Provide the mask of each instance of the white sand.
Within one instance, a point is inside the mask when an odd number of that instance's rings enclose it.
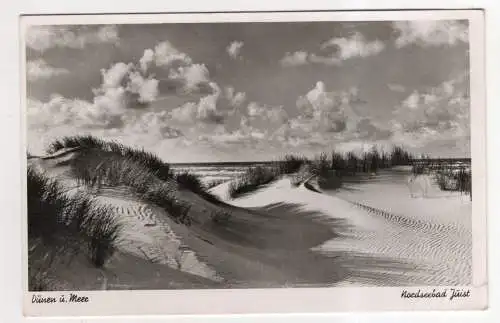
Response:
[[[167,220],[168,215],[161,209],[137,200],[113,197],[107,194],[97,196],[97,199],[105,205],[111,206],[114,212],[121,222],[123,226],[122,233],[117,243],[119,251],[133,254],[137,256],[156,263],[167,265],[172,268],[188,273],[216,281],[220,280],[216,272],[204,263],[198,259],[195,253],[184,245],[182,241],[171,229]]]
[[[347,266],[357,266],[355,259],[359,259],[360,269],[369,261],[379,262],[384,261],[387,265],[369,266],[366,273],[351,277],[337,285],[378,285],[465,284],[471,281],[471,239],[470,226],[471,208],[468,199],[457,194],[442,194],[426,199],[411,199],[403,176],[401,181],[396,182],[391,178],[375,184],[363,183],[350,186],[351,191],[343,191],[334,196],[310,191],[302,185],[297,188],[292,186],[290,180],[283,179],[266,188],[244,197],[229,201],[226,194],[229,183],[223,183],[211,191],[232,204],[242,207],[257,207],[279,202],[294,203],[300,204],[304,210],[318,211],[332,218],[346,220],[351,228],[343,236],[332,239],[313,249],[323,254],[337,255],[340,251],[352,254],[353,258],[346,262]],[[371,208],[355,205],[356,201]]]
[[[112,206],[116,215],[123,221],[125,233],[117,245],[121,252],[135,255],[159,264],[164,264],[171,268],[215,280],[219,280],[217,273],[198,258],[202,257],[213,266],[219,265],[222,272],[231,274],[244,284],[274,283],[294,278],[296,268],[307,277],[307,281],[317,281],[322,272],[313,270],[331,266],[347,274],[336,286],[357,285],[385,285],[400,286],[409,285],[468,284],[471,277],[471,202],[457,194],[442,193],[434,187],[429,198],[410,199],[404,172],[400,174],[387,174],[364,182],[347,184],[344,189],[329,194],[313,192],[302,185],[295,188],[289,179],[282,179],[239,199],[230,200],[227,194],[230,181],[215,187],[210,191],[223,200],[238,207],[263,207],[278,203],[289,205],[299,205],[300,210],[310,214],[319,212],[322,217],[347,223],[341,227],[333,222],[330,227],[335,237],[311,249],[328,257],[324,263],[318,259],[297,256],[298,262],[288,262],[285,269],[282,265],[286,259],[275,258],[282,255],[292,258],[294,254],[281,247],[269,237],[279,236],[284,232],[294,232],[285,239],[307,233],[304,226],[287,227],[295,214],[284,211],[282,215],[291,218],[270,229],[266,218],[240,209],[231,210],[235,215],[234,231],[212,226],[210,216],[218,207],[189,192],[176,192],[181,198],[190,202],[196,223],[192,228],[174,224],[164,211],[127,196],[126,192],[114,188],[105,194],[99,193],[97,197],[103,204]],[[52,176],[59,177],[70,192],[75,183],[65,177],[66,166],[59,165],[52,159],[38,160],[40,168],[51,171]],[[251,223],[256,230],[264,232],[262,239],[265,243],[260,247],[242,245],[246,238],[253,243],[260,234],[245,231]],[[71,152],[54,157],[60,161],[64,158],[71,158]],[[275,250],[269,250],[270,242],[275,243]],[[317,235],[319,229],[315,227],[312,232]],[[306,250],[320,241],[307,245]],[[229,239],[237,232],[235,241]],[[191,247],[184,246],[183,240]]]

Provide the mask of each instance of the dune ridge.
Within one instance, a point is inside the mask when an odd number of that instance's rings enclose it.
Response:
[[[425,209],[426,198],[410,199],[420,205],[417,212],[420,218],[408,213],[398,214],[391,210],[391,204],[388,200],[384,201],[380,199],[374,204],[378,206],[386,204],[385,210],[366,204],[374,201],[360,202],[364,196],[352,191],[353,185],[350,191],[338,192],[334,194],[357,208],[364,210],[373,217],[385,220],[378,231],[383,232],[385,243],[381,244],[382,248],[370,252],[391,253],[400,258],[415,259],[419,266],[429,273],[428,277],[422,277],[424,282],[430,284],[467,284],[471,282],[472,268],[472,236],[470,224],[471,205],[456,192],[453,199],[447,198],[446,201],[456,204],[459,211],[462,206],[469,206],[463,210],[469,215],[469,221],[457,221],[451,222],[446,219],[447,214],[442,220],[438,215],[439,211],[430,213]],[[380,179],[380,182],[386,186],[403,186],[402,182],[394,185],[394,178],[389,177]],[[369,193],[373,191],[385,192],[380,185],[362,183],[357,185],[358,188],[367,185],[372,186]],[[313,187],[314,191],[322,191],[313,180],[303,187]],[[394,199],[403,199],[406,197],[390,195]],[[435,203],[437,199],[430,199],[431,206]],[[458,217],[462,215],[451,213]],[[434,192],[438,191],[434,186]]]
[[[80,275],[70,275],[67,266],[59,265],[59,273],[70,286],[105,289],[210,288],[240,288],[336,286],[411,286],[427,284],[462,284],[470,281],[470,246],[465,217],[459,221],[429,221],[429,217],[397,211],[363,199],[362,191],[367,183],[361,183],[351,191],[324,192],[318,185],[316,175],[308,175],[297,185],[294,174],[281,176],[274,181],[238,198],[231,198],[228,192],[232,181],[228,181],[209,189],[210,199],[180,185],[173,175],[163,180],[152,176],[146,190],[161,189],[173,203],[186,205],[184,219],[168,214],[178,209],[165,208],[135,191],[133,186],[109,184],[88,185],[78,180],[72,167],[84,151],[75,147],[44,156],[29,157],[28,164],[61,183],[69,195],[84,192],[109,209],[123,226],[123,231],[116,243],[117,250],[102,270],[93,268],[82,259],[69,266]],[[103,158],[90,164],[99,167],[109,159]],[[80,161],[79,167],[86,165]]]

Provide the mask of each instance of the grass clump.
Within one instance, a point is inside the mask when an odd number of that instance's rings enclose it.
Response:
[[[275,174],[291,174],[299,171],[302,166],[308,162],[307,158],[304,156],[297,156],[290,154],[288,154],[273,164]]]
[[[268,184],[277,178],[278,174],[272,167],[261,166],[257,166],[248,168],[245,172],[240,178],[235,181],[231,182],[229,186],[229,195],[231,198],[235,198],[244,194],[254,191],[262,185]]]
[[[110,210],[97,204],[92,198],[83,194],[77,194],[73,196],[67,196],[56,181],[52,180],[28,167],[27,178],[28,218],[28,238],[29,290],[47,290],[50,286],[47,273],[56,257],[69,259],[79,254],[86,254],[92,264],[100,269],[115,251],[115,244],[120,232],[121,226],[116,220]]]
[[[147,187],[154,183],[159,182],[154,177],[162,181],[169,181],[173,179],[178,183],[180,188],[190,190],[212,203],[220,203],[219,199],[212,195],[196,175],[188,173],[174,174],[169,164],[164,162],[154,154],[144,150],[132,148],[116,142],[106,141],[89,135],[87,136],[80,136],[64,137],[51,143],[48,149],[48,153],[53,153],[65,148],[83,148],[81,153],[84,157],[79,159],[78,165],[74,165],[77,177],[82,180],[88,185],[94,186],[104,181],[108,185],[124,185],[134,187],[141,195],[148,191]],[[109,166],[110,162],[115,164]],[[123,167],[122,172],[119,167]],[[104,168],[107,173],[103,173]],[[119,174],[125,172],[129,174]]]
[[[192,173],[188,172],[180,172],[182,173],[175,174],[174,177],[180,188],[181,189],[185,189],[191,191],[200,196],[204,199],[212,203],[217,204],[223,203],[215,196],[208,191],[209,188],[199,179],[199,177]]]
[[[253,191],[257,189],[261,186],[273,182],[281,176],[296,173],[305,165],[309,162],[306,157],[289,154],[279,160],[274,162],[268,166],[261,165],[253,167],[249,167],[242,175],[239,179],[230,183],[229,192],[230,197],[234,198]]]
[[[436,182],[441,190],[446,191],[455,191],[460,192],[468,195],[472,198],[472,176],[471,172],[467,170],[462,168],[455,170],[450,168],[446,169],[441,169],[436,172],[435,177]]]
[[[379,169],[388,168],[393,166],[410,165],[415,157],[403,148],[399,146],[394,146],[390,153],[381,151],[377,147],[373,147],[370,151],[358,154],[351,151],[344,154],[338,152],[334,150],[330,154],[322,153],[310,160],[303,156],[298,156],[290,154],[286,155],[280,160],[276,161],[269,166],[260,166],[248,168],[240,178],[230,184],[229,191],[229,195],[234,198],[246,193],[253,191],[262,185],[268,184],[283,175],[302,173],[291,180],[296,185],[301,183],[303,179],[308,177],[306,173],[318,176],[320,182],[329,187],[339,187],[341,182],[341,176],[353,176],[359,173],[376,173]]]
[[[129,158],[110,154],[96,158],[94,153],[90,151],[88,152],[83,152],[71,161],[71,168],[72,174],[80,184],[98,190],[104,187],[126,187],[131,189],[136,196],[144,201],[148,201],[166,210],[171,217],[177,222],[186,224],[190,224],[190,220],[186,217],[189,209],[186,203],[182,202],[175,198],[176,185],[173,179],[166,181],[162,180],[153,172],[141,163],[139,163],[133,158]]]
[[[133,161],[145,167],[162,180],[167,180],[172,178],[173,174],[168,163],[163,162],[161,159],[154,154],[141,149],[135,149],[113,141],[107,141],[88,135],[86,136],[71,136],[63,137],[52,142],[47,150],[48,153],[54,153],[62,149],[69,148],[81,148],[84,150],[90,150],[94,153],[101,155],[104,153],[113,154]]]

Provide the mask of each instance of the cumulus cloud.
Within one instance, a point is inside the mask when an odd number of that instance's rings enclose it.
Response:
[[[247,119],[243,116],[239,129],[230,130],[224,125],[218,125],[211,133],[198,136],[197,140],[214,145],[220,148],[225,146],[228,147],[235,145],[239,147],[247,147],[254,149],[260,145],[263,145],[269,148],[268,143],[269,138],[267,129],[265,130],[251,126]]]
[[[307,94],[298,98],[296,104],[301,114],[299,118],[312,121],[307,123],[310,127],[314,128],[318,131],[331,132],[342,132],[348,127],[352,126],[351,123],[357,123],[358,117],[350,105],[358,95],[358,91],[355,87],[348,91],[344,91],[336,93],[332,92],[326,92],[325,85],[321,80]]]
[[[123,128],[125,122],[131,122],[127,119],[131,108],[140,103],[145,104],[154,101],[158,94],[158,82],[155,78],[143,76],[135,65],[120,62],[101,70],[102,82],[99,88],[93,90],[94,96],[93,100],[89,101],[77,99],[65,98],[60,95],[55,94],[46,102],[29,100],[28,105],[28,118],[30,125],[30,129],[47,130],[53,128],[69,127],[73,129],[102,129]]]
[[[122,132],[131,135],[147,135],[157,137],[162,139],[166,139],[182,137],[183,135],[182,131],[169,125],[171,119],[167,111],[150,111],[139,115],[135,115],[124,118],[124,122],[125,126]]]
[[[284,57],[280,60],[280,65],[287,67],[304,65],[310,63],[316,63],[328,65],[339,65],[346,60],[357,57],[366,57],[378,54],[379,53],[384,50],[385,46],[383,42],[379,40],[369,41],[359,32],[354,32],[348,37],[336,37],[329,40],[320,45],[320,49],[324,51],[331,51],[331,54],[323,54],[309,53],[303,50],[294,52],[293,53],[287,52]]]
[[[30,26],[26,32],[26,45],[31,49],[42,52],[54,47],[83,48],[89,44],[93,44],[108,43],[115,44],[119,43],[118,29],[115,25],[97,26]]]
[[[136,113],[132,110],[125,108],[125,97],[123,88],[109,90],[106,94],[98,96],[92,101],[65,98],[59,95],[54,95],[47,103],[34,100],[27,100],[27,113],[29,144],[31,149],[40,154],[45,145],[49,144],[52,140],[61,136],[70,135],[92,134],[108,140],[118,140],[130,145],[134,145],[155,151],[157,146],[165,141],[184,137],[183,133],[170,123],[170,118],[165,111],[151,111],[143,113]]]
[[[146,49],[138,63],[143,74],[149,72],[152,67],[162,68],[159,74],[167,73],[167,81],[173,81],[177,84],[180,84],[180,90],[185,93],[206,90],[210,90],[210,77],[208,68],[203,64],[195,64],[189,55],[180,51],[167,41],[159,42],[153,49]]]
[[[192,102],[188,102],[181,106],[172,110],[170,114],[172,119],[178,122],[188,124],[194,124],[199,121],[209,123],[219,124],[223,122],[226,115],[227,111],[222,111],[218,105],[219,98],[221,97],[221,91],[219,87],[216,83],[210,83],[213,90],[213,93],[203,97],[196,103]]]
[[[321,46],[322,50],[334,48],[335,50],[331,55],[327,56],[315,55],[314,53],[310,58],[312,62],[337,65],[345,60],[357,57],[366,57],[378,54],[386,47],[383,42],[379,40],[369,41],[359,32],[355,32],[349,37],[340,37],[333,38],[325,42]]]
[[[343,60],[348,59],[354,57],[365,57],[377,54],[383,50],[385,46],[382,42],[378,40],[372,41],[367,41],[363,35],[358,32],[356,32],[349,37],[343,38],[333,38],[327,41],[321,45],[322,49],[334,47],[338,50],[337,57]]]
[[[227,100],[229,100],[231,106],[235,107],[236,108],[240,107],[245,101],[246,99],[246,93],[244,92],[236,92],[234,88],[230,86],[225,88],[225,96]]]
[[[129,81],[127,85],[126,90],[130,92],[138,95],[137,99],[139,103],[150,103],[156,100],[159,92],[158,87],[159,81],[154,78],[150,76],[146,78],[140,73],[137,71],[132,71],[129,75]]]
[[[354,107],[365,102],[360,97],[359,90],[355,87],[341,91],[327,91],[324,83],[320,81],[303,96],[299,96],[296,102],[298,116],[289,119],[273,133],[272,137],[290,147],[302,147],[306,148],[317,147],[325,148],[333,143],[355,140],[378,140],[387,139],[392,132],[388,129],[384,129],[377,125],[369,118],[363,118],[356,113]]]
[[[285,55],[280,61],[280,64],[285,67],[297,66],[304,65],[308,64],[308,60],[309,54],[305,51],[297,51],[292,53],[288,52]]]
[[[470,135],[470,118],[469,114],[470,106],[470,99],[468,93],[467,75],[463,74],[453,79],[445,82],[437,86],[423,91],[415,91],[406,98],[401,103],[394,111],[394,119],[392,123],[393,131],[401,138],[405,138],[411,141],[422,143],[429,141],[448,138],[468,138]]]
[[[66,125],[76,128],[107,128],[121,123],[121,114],[117,105],[123,93],[116,91],[103,96],[98,97],[92,102],[76,99],[68,99],[56,94],[47,102],[42,102],[34,100],[29,100],[27,106],[27,112],[29,128],[31,130],[41,129],[46,130],[57,127]]]
[[[223,88],[223,90],[214,82],[209,83],[211,89],[211,93],[199,99],[198,102],[188,102],[172,110],[170,114],[173,120],[182,124],[198,125],[209,124],[222,124],[230,117],[236,120],[239,114],[241,116],[241,108],[246,99],[246,94],[243,92],[239,92],[235,91],[234,87],[228,86]]]
[[[204,87],[210,83],[209,71],[204,64],[192,64],[187,66],[181,66],[175,69],[171,69],[169,75],[169,79],[179,81],[183,84],[184,91],[189,92],[199,90]]]
[[[284,123],[287,119],[288,115],[283,106],[271,106],[263,104],[260,104],[256,102],[251,102],[247,107],[248,116],[252,119],[260,118],[270,122],[280,124]]]
[[[141,73],[140,69],[132,63],[127,64],[120,62],[113,65],[108,69],[101,69],[102,81],[100,88],[94,90],[95,100],[103,97],[108,99],[111,93],[111,97],[117,100],[115,104],[123,109],[127,107],[133,106],[137,103],[146,104],[155,101],[158,95],[158,87],[159,81],[150,75],[146,76]],[[112,95],[114,93],[120,93],[120,96]]]
[[[227,46],[226,50],[228,54],[231,58],[236,59],[241,58],[240,54],[241,52],[241,50],[244,44],[242,41],[233,41]]]
[[[70,72],[67,69],[54,67],[49,65],[42,59],[36,59],[38,60],[28,61],[26,66],[27,72],[27,77],[29,81],[47,80],[55,76],[67,74]]]
[[[170,67],[187,66],[192,65],[192,59],[185,53],[181,52],[177,49],[168,41],[164,41],[159,43],[152,49],[146,49],[143,54],[139,62],[142,71],[146,73],[153,63],[156,66]]]
[[[400,48],[414,43],[423,46],[453,45],[462,42],[468,42],[468,25],[459,21],[437,20],[432,20],[430,21],[402,21],[393,23],[393,28],[399,33],[398,37],[395,41],[396,46]]]
[[[126,75],[128,75],[133,67],[132,63],[127,64],[120,62],[113,65],[108,69],[102,69],[100,70],[102,78],[102,83],[101,87],[105,89],[110,88],[116,88],[122,85]]]

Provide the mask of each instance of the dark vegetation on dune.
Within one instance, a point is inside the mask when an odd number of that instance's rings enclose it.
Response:
[[[248,168],[244,174],[237,180],[231,183],[229,189],[230,196],[234,198],[255,190],[261,186],[273,182],[281,176],[294,173],[307,166],[309,175],[315,175],[319,177],[321,181],[328,185],[333,183],[338,186],[339,179],[343,176],[353,176],[359,173],[375,173],[380,169],[389,168],[394,166],[409,165],[415,157],[410,153],[401,147],[395,146],[390,153],[379,151],[375,146],[371,151],[358,155],[353,152],[349,152],[344,154],[333,150],[330,154],[322,153],[312,159],[309,159],[303,156],[287,155],[268,166],[260,166]]]
[[[208,201],[215,204],[223,204],[217,197],[207,191],[209,189],[199,178],[199,177],[192,173],[188,172],[180,172],[182,173],[175,174],[174,177],[176,181],[179,185],[180,189],[184,189],[189,190],[195,193],[203,198]]]
[[[339,188],[342,184],[342,178],[359,174],[375,174],[382,169],[386,169],[396,166],[412,166],[412,171],[415,175],[427,173],[430,167],[424,163],[414,163],[420,160],[429,160],[430,156],[422,155],[418,157],[406,150],[400,146],[394,146],[390,152],[385,152],[375,147],[370,150],[359,155],[353,152],[341,153],[333,150],[330,154],[322,153],[311,159],[302,156],[288,155],[268,166],[249,167],[242,176],[230,184],[229,193],[232,199],[254,191],[263,185],[268,184],[276,180],[281,176],[298,172],[302,172],[302,176],[292,179],[296,186],[311,175],[317,176],[319,185],[326,189]],[[459,191],[471,195],[471,172],[463,169],[456,173],[449,167],[440,165],[434,175],[441,190],[448,190]]]
[[[84,136],[79,136],[63,137],[52,142],[47,150],[50,155],[62,149],[74,148],[89,149],[95,152],[106,152],[111,153],[117,156],[126,158],[137,163],[146,168],[157,177],[162,180],[167,180],[172,178],[173,174],[168,163],[163,162],[161,159],[154,154],[144,150],[132,148],[116,142],[107,141],[88,135]]]
[[[300,170],[303,165],[309,162],[306,157],[292,155],[290,154],[285,156],[280,160],[276,161],[269,166],[261,166],[249,167],[242,176],[235,181],[231,182],[229,188],[229,195],[234,198],[253,191],[257,189],[261,186],[275,181],[279,176],[294,173]]]
[[[413,165],[412,170],[413,174],[416,175],[428,173],[433,173],[434,180],[442,191],[454,191],[469,195],[472,201],[472,172],[469,163],[469,165],[462,163],[458,165],[453,165],[438,158],[432,162],[431,160],[421,161]]]
[[[103,267],[106,261],[113,255],[115,248],[115,243],[119,235],[121,227],[108,208],[97,204],[90,196],[81,193],[73,196],[66,195],[57,182],[48,178],[29,167],[27,172],[28,222],[28,232],[29,290],[33,291],[50,289],[50,269],[53,262],[56,258],[69,259],[83,253],[95,267]]]
[[[462,168],[457,171],[445,168],[436,172],[435,178],[437,183],[441,190],[446,191],[457,191],[463,194],[471,195],[470,196],[472,200],[472,178],[471,171],[468,171]]]
[[[80,183],[89,187],[98,188],[105,186],[114,187],[125,186],[131,188],[139,198],[157,205],[166,210],[171,217],[177,222],[189,225],[191,221],[187,214],[192,205],[176,198],[176,185],[181,189],[189,190],[210,202],[215,204],[222,203],[218,198],[210,194],[199,178],[193,174],[187,173],[175,174],[171,169],[169,164],[164,162],[157,156],[149,152],[129,147],[119,143],[106,141],[90,136],[77,136],[73,137],[64,137],[53,142],[49,147],[48,152],[53,153],[62,149],[73,148],[80,148],[80,152],[77,157],[71,160],[71,170],[74,176]]]

